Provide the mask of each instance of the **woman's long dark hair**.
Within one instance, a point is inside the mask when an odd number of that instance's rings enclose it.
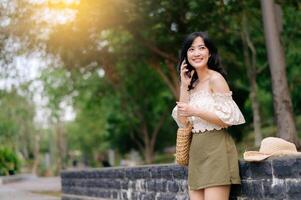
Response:
[[[194,68],[189,62],[187,58],[187,52],[188,50],[191,46],[193,42],[197,37],[201,37],[203,40],[206,47],[208,48],[210,56],[208,60],[208,68],[214,70],[218,72],[226,79],[226,72],[222,67],[220,63],[220,59],[218,54],[217,49],[213,43],[209,38],[207,33],[205,32],[194,32],[187,36],[183,44],[180,55],[180,59],[178,65],[178,69],[179,75],[181,72],[181,65],[184,59],[186,61],[189,72],[190,73],[194,70],[196,70]],[[194,88],[193,84],[197,79],[198,81],[198,77],[197,73],[194,73],[190,83],[188,87],[188,91]]]

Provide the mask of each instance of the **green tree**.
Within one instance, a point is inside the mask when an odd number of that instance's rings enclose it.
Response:
[[[265,1],[261,1],[265,34],[268,53],[269,64],[272,78],[273,100],[274,105],[274,109],[276,113],[277,127],[278,128],[277,133],[278,136],[287,140],[295,143],[300,148],[300,143],[296,131],[296,127],[293,113],[292,108],[292,104],[289,91],[286,72],[286,67],[284,50],[280,40],[280,30],[281,24],[280,20],[276,14],[280,15],[279,10],[277,14],[277,10],[282,8],[274,4],[274,0],[267,0]]]
[[[37,132],[34,122],[35,109],[33,103],[24,97],[18,94],[16,90],[13,90],[9,92],[1,91],[0,94],[1,111],[0,116],[0,141],[4,146],[12,148],[17,153],[21,153],[21,154],[25,160],[34,159],[34,143]]]

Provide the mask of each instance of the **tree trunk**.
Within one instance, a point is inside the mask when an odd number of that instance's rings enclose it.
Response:
[[[292,104],[288,88],[288,84],[287,80],[286,71],[284,52],[280,41],[279,26],[277,28],[277,20],[275,12],[275,5],[273,0],[261,0],[262,11],[263,17],[265,37],[268,55],[269,65],[272,78],[272,82],[273,100],[274,110],[277,123],[277,136],[294,143],[299,147],[299,143],[297,135],[296,130],[292,109]]]
[[[65,169],[66,167],[65,159],[66,157],[66,148],[67,150],[66,143],[64,129],[64,127],[61,121],[58,121],[57,125],[56,123],[57,142],[58,156],[57,165],[58,173],[61,169]]]
[[[40,138],[39,134],[35,134],[37,135],[34,137],[34,162],[32,168],[32,174],[37,174],[37,170],[40,162]]]
[[[146,164],[151,164],[153,162],[154,158],[154,151],[152,150],[150,146],[145,146],[145,148],[144,155]]]
[[[242,30],[241,35],[243,44],[244,62],[247,67],[249,81],[251,86],[250,97],[252,105],[253,121],[255,139],[254,142],[255,146],[259,146],[261,142],[262,138],[261,127],[261,121],[260,117],[259,104],[257,96],[257,92],[256,75],[257,77],[256,68],[256,50],[251,40],[250,41],[250,36],[245,12],[243,10],[242,19]],[[252,55],[252,59],[251,61],[250,54],[250,50]]]
[[[147,164],[151,164],[153,160],[153,150],[151,148],[151,143],[148,131],[147,126],[145,122],[145,121],[142,122],[142,126],[141,130],[143,135],[144,151],[144,155],[145,161]]]

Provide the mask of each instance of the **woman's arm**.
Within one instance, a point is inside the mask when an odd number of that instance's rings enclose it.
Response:
[[[189,98],[189,96],[188,85],[190,84],[192,76],[193,76],[194,70],[188,77],[186,73],[188,72],[187,65],[184,59],[181,65],[181,70],[180,77],[181,81],[180,86],[180,93],[179,102],[185,103],[188,104],[190,96]],[[177,118],[182,125],[186,126],[188,122],[188,116],[183,116],[178,113],[180,112],[177,112]]]
[[[213,112],[207,111],[205,109],[192,106],[187,103],[180,102],[176,105],[178,105],[178,114],[181,116],[185,117],[194,116],[199,117],[211,123],[218,125],[222,127],[226,127],[229,125],[225,123]],[[217,73],[211,77],[209,81],[210,81],[211,89],[213,93],[228,93],[230,92],[229,87],[223,76],[218,73]]]
[[[183,102],[179,102],[177,103],[178,109],[178,115],[180,115],[182,117],[188,117],[192,116],[199,117],[213,124],[214,124],[218,125],[222,127],[226,127],[229,125],[225,123],[213,112],[210,112],[203,109],[202,108],[194,107]]]
[[[188,104],[189,100],[189,95],[188,86],[182,85],[181,83],[180,90],[180,95],[179,102],[185,103]],[[179,110],[177,113],[177,117],[181,124],[186,125],[188,122],[188,118],[187,116],[183,116],[179,114]]]

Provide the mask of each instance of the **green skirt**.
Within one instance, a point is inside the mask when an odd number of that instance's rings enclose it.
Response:
[[[188,176],[188,184],[190,190],[196,190],[203,189],[208,187],[225,185],[236,184],[240,184],[240,180],[239,171],[237,150],[236,149],[235,144],[232,138],[225,129],[220,130],[216,130],[208,131],[200,133],[194,133],[192,139],[189,155]]]

